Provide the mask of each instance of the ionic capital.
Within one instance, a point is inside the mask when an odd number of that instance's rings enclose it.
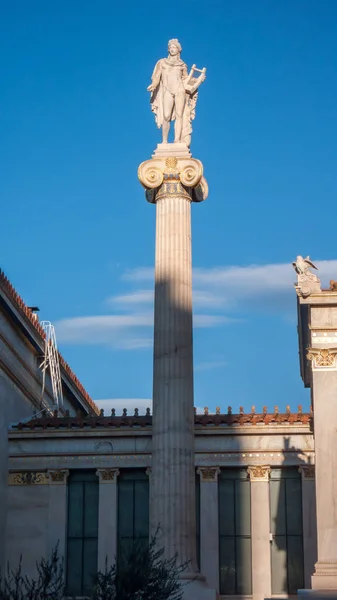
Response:
[[[271,470],[270,466],[248,466],[247,471],[249,477],[252,482],[267,482],[269,481],[269,477]]]
[[[117,483],[117,479],[120,472],[118,468],[113,468],[109,469],[97,469],[96,474],[99,478],[99,483],[102,484]]]
[[[312,371],[333,371],[337,370],[337,348],[308,348],[307,359],[312,361]]]
[[[200,467],[197,469],[197,473],[200,477],[200,481],[203,482],[217,482],[218,478],[218,474],[219,475],[221,471],[219,467]]]
[[[54,484],[59,485],[64,485],[67,483],[67,479],[69,474],[69,470],[65,469],[61,470],[48,470],[47,475],[49,482],[49,484],[54,485]]]
[[[178,158],[173,156],[155,158],[145,161],[138,167],[138,177],[140,182],[146,191],[146,198],[151,203],[155,203],[157,197],[176,195],[182,195],[193,201],[199,202],[206,199],[208,194],[208,188],[207,183],[203,175],[203,166],[200,160],[189,158]],[[191,190],[189,193],[185,188]]]
[[[315,465],[311,464],[306,464],[308,465],[301,465],[298,470],[301,474],[303,480],[311,480],[315,478]]]

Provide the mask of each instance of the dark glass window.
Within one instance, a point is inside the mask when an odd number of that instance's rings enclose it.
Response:
[[[200,570],[200,477],[197,473],[196,478],[195,500],[196,506],[196,548],[197,560],[197,564]]]
[[[293,468],[272,469],[270,479],[270,496],[271,530],[273,537],[271,549],[272,583],[272,594],[297,594],[297,590],[304,587],[303,543],[302,522],[302,500],[301,477],[297,467]]]
[[[219,491],[219,508],[220,558],[220,593],[224,595],[252,595],[251,529],[251,504],[250,481],[247,477],[247,469],[229,469],[222,469],[218,479]]]
[[[129,469],[125,470],[121,470],[118,480],[118,564],[122,560],[124,555],[131,549],[136,541],[140,544],[148,545],[149,541],[149,478],[145,471],[138,469]]]
[[[98,478],[94,471],[79,470],[70,472],[68,483],[68,516],[67,539],[67,555],[66,572],[67,594],[71,596],[84,596],[91,590],[97,570],[98,532],[98,517],[99,483]]]

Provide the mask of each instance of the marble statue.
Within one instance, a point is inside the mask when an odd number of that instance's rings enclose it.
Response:
[[[292,263],[297,274],[300,275],[306,275],[310,274],[310,273],[309,269],[312,268],[317,270],[317,267],[311,261],[309,256],[308,255],[305,259],[300,255],[296,257],[296,261]]]
[[[311,261],[309,255],[304,259],[300,254],[292,264],[297,274],[297,284],[294,284],[298,295],[304,298],[309,296],[314,293],[321,293],[321,286],[320,281],[316,274],[312,273],[310,269],[317,269],[316,265]]]
[[[162,128],[162,142],[167,144],[171,120],[175,122],[174,143],[185,143],[188,148],[190,146],[192,129],[191,122],[194,118],[199,87],[206,77],[206,68],[198,69],[194,64],[188,74],[186,65],[180,57],[182,47],[177,39],[171,39],[168,43],[168,57],[159,60],[155,66],[152,77],[152,83],[147,89],[151,94],[151,106],[158,128]],[[200,73],[199,77],[194,77],[194,72]]]

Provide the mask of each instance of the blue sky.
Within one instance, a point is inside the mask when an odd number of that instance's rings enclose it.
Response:
[[[155,208],[147,203],[136,175],[139,163],[149,158],[161,137],[152,119],[147,88],[155,62],[166,54],[167,39],[179,37],[185,62],[207,68],[207,77],[199,95],[191,149],[194,157],[202,159],[210,190],[208,201],[192,207],[195,313],[195,406],[214,408],[263,407],[309,405],[309,395],[299,377],[294,273],[289,265],[297,254],[308,255],[320,264],[323,284],[337,277],[336,223],[337,107],[337,3],[333,0],[192,0],[173,3],[60,0],[56,2],[14,0],[3,4],[0,27],[1,99],[0,184],[2,219],[0,243],[1,265],[26,303],[40,306],[40,317],[54,322],[60,350],[94,400],[111,400],[101,406],[147,406],[152,393],[152,308]]]

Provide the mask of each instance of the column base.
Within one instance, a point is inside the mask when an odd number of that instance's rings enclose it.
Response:
[[[315,572],[311,578],[311,582],[312,590],[318,590],[316,591],[327,590],[335,590],[337,596],[337,564],[335,561],[327,562],[322,562],[315,563]]]

